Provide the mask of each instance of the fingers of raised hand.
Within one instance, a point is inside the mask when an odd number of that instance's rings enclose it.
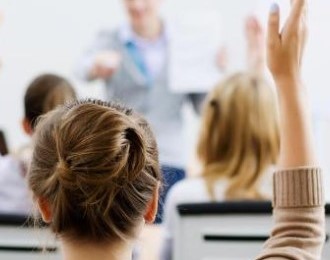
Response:
[[[307,10],[307,1],[305,0],[291,0],[291,6],[292,6],[291,10],[287,23],[288,27],[293,30],[297,31],[302,29],[306,26]]]
[[[279,44],[280,38],[279,29],[280,31],[280,10],[278,5],[277,4],[273,4],[271,7],[271,8],[268,21],[268,32],[267,39],[268,45],[269,47],[273,47]]]

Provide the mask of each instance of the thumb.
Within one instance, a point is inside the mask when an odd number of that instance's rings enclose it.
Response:
[[[274,3],[271,7],[268,22],[268,33],[267,38],[268,46],[273,46],[279,44],[280,38],[279,30],[280,28],[280,12],[278,4]]]

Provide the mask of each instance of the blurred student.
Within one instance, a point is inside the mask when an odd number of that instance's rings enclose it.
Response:
[[[28,145],[23,146],[19,151],[13,154],[0,158],[0,212],[28,215],[32,213],[32,202],[28,187],[26,180],[26,172],[32,156],[33,150],[32,140]],[[25,116],[23,120],[23,128],[26,134],[32,136],[37,122],[40,117],[58,106],[75,99],[76,95],[72,85],[65,79],[59,76],[51,74],[45,74],[34,79],[28,87],[25,94],[24,100]]]
[[[104,31],[99,34],[95,42],[85,54],[79,64],[78,68],[80,76],[86,80],[100,79],[105,82],[107,100],[118,100],[126,104],[145,116],[150,123],[156,136],[159,145],[161,165],[165,180],[165,191],[176,182],[184,178],[186,162],[183,138],[183,120],[181,111],[183,104],[187,101],[191,101],[197,111],[205,95],[172,93],[169,86],[169,49],[171,38],[167,25],[161,17],[159,8],[164,0],[122,0],[129,19],[129,22],[112,31]]]
[[[59,106],[76,99],[76,94],[74,88],[69,81],[60,76],[52,74],[43,74],[34,79],[29,85],[25,93],[24,100],[24,117],[22,121],[22,126],[24,131],[28,136],[32,137],[35,129],[35,126],[40,117]],[[29,164],[31,159],[33,146],[32,141],[19,149],[16,155],[23,163],[25,168]]]
[[[199,160],[202,165],[201,177],[188,179],[177,183],[170,191],[165,204],[164,225],[164,237],[162,253],[162,259],[171,259],[173,239],[175,232],[174,222],[177,215],[177,205],[185,203],[197,203],[230,200],[271,200],[271,174],[277,161],[279,153],[279,136],[278,115],[275,92],[262,77],[247,73],[238,73],[223,81],[208,95],[203,112],[201,130],[197,151]]]
[[[132,259],[133,246],[145,223],[154,221],[157,209],[160,181],[160,173],[156,143],[146,121],[132,111],[115,105],[94,101],[84,101],[61,107],[50,113],[38,124],[35,137],[36,144],[29,175],[29,183],[43,218],[50,226],[62,243],[63,259],[72,260],[92,259],[97,260]],[[325,219],[324,210],[323,184],[320,169],[315,167],[317,163],[312,143],[309,114],[304,88],[301,79],[301,63],[305,40],[305,0],[294,0],[291,13],[282,32],[279,32],[279,6],[273,5],[269,21],[268,50],[268,63],[277,87],[282,121],[281,128],[281,154],[279,162],[281,170],[274,174],[274,229],[261,254],[257,259],[320,259],[325,237],[324,225]]]

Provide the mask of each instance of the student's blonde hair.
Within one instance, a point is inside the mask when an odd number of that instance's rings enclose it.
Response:
[[[36,198],[42,198],[50,204],[52,215],[51,228],[58,235],[66,240],[81,241],[96,243],[105,243],[134,238],[137,226],[141,222],[149,204],[153,198],[157,187],[161,179],[156,141],[145,119],[131,110],[120,105],[94,100],[87,100],[60,107],[46,115],[37,125],[35,136],[35,148],[28,177],[29,185]]]
[[[275,92],[262,77],[253,74],[239,73],[225,80],[216,86],[212,92],[208,95],[205,105],[202,118],[202,125],[198,145],[197,153],[203,167],[203,175],[205,178],[208,190],[212,198],[215,199],[214,182],[222,178],[228,180],[228,187],[225,193],[226,199],[262,199],[263,197],[259,189],[259,183],[262,176],[267,168],[276,163],[278,157],[280,144],[279,133],[278,113]]]

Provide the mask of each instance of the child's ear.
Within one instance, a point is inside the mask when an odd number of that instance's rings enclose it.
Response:
[[[24,131],[27,135],[31,136],[33,135],[33,131],[30,121],[26,118],[25,117],[22,121],[22,126]]]
[[[155,221],[158,210],[159,191],[160,187],[160,183],[158,183],[156,188],[155,189],[152,200],[149,203],[146,212],[144,216],[145,221],[147,224],[151,224]]]
[[[37,204],[41,215],[44,222],[47,223],[51,223],[52,221],[52,214],[51,210],[50,205],[46,199],[42,198],[38,198],[37,200]]]

